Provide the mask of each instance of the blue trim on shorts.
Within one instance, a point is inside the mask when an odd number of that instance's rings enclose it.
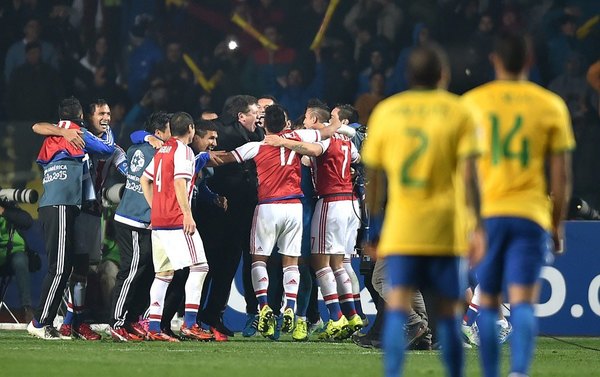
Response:
[[[390,255],[385,257],[386,279],[390,288],[397,287],[409,287],[417,289],[431,288],[442,297],[449,299],[456,300],[464,298],[466,287],[467,289],[467,264],[465,259],[461,257],[451,256],[428,256]]]
[[[551,235],[536,222],[524,218],[512,217],[492,217],[484,220],[487,237],[487,251],[482,261],[476,269],[477,277],[482,291],[488,294],[495,295],[500,294],[504,285],[534,285],[539,278],[541,269],[545,263],[545,258],[550,249]]]

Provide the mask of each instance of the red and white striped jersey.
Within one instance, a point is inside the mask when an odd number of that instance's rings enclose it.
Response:
[[[278,147],[268,146],[260,142],[249,142],[237,148],[232,152],[238,163],[252,159],[254,159],[256,165],[258,180],[258,197],[259,203],[271,203],[283,200],[302,197],[302,192],[300,184],[301,174],[301,168],[299,155],[295,152],[283,147]],[[316,130],[299,130],[280,134],[280,136],[289,139],[298,141],[315,142],[320,140],[320,132]]]
[[[321,156],[315,158],[311,158],[311,164],[313,176],[313,181],[317,195],[322,196],[345,193],[349,194],[353,192],[352,181],[350,170],[350,166],[352,162],[356,162],[360,156],[356,147],[348,137],[339,133],[335,133],[331,138],[320,142],[324,152]]]
[[[188,196],[188,200],[191,201],[191,194],[194,182],[194,154],[191,148],[175,138],[169,138],[164,144],[156,153],[154,157],[144,172],[144,176],[153,181],[153,196],[151,214],[151,224],[153,229],[175,229],[183,227],[183,215],[176,196],[174,185],[175,179],[185,179]]]

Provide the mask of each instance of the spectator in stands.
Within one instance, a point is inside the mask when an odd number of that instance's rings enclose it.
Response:
[[[385,50],[375,49],[370,52],[370,64],[363,70],[362,70],[358,76],[358,88],[355,96],[358,97],[362,94],[367,93],[371,90],[371,81],[372,75],[376,72],[382,73],[386,82],[393,76],[393,70],[389,63],[389,57]],[[386,94],[391,94],[392,87],[383,89]]]
[[[144,86],[154,66],[163,59],[162,52],[156,43],[146,35],[146,30],[148,26],[144,21],[133,26],[130,32],[130,38],[132,50],[128,58],[128,92],[129,96],[132,101],[139,101],[144,94]]]
[[[190,88],[194,79],[192,73],[183,60],[182,44],[177,40],[171,40],[167,42],[165,50],[165,60],[157,63],[152,70],[150,75],[150,79],[163,79],[168,96],[166,111],[173,112],[180,110],[185,98],[185,94]]]
[[[26,45],[32,42],[40,42],[41,58],[42,61],[51,65],[55,68],[58,68],[58,63],[55,50],[50,43],[40,40],[41,26],[39,19],[29,19],[23,28],[24,35],[23,39],[12,44],[6,55],[4,70],[5,79],[9,81],[12,73],[15,69],[26,61]]]
[[[370,76],[370,88],[369,92],[361,94],[357,99],[355,103],[355,107],[359,115],[358,124],[366,125],[372,111],[377,104],[384,99],[384,91],[386,79],[383,73],[379,71],[375,71]]]
[[[296,50],[285,46],[278,29],[274,25],[269,25],[264,28],[264,35],[271,41],[280,47],[276,51],[263,46],[253,51],[251,55],[247,59],[242,76],[244,91],[253,95],[259,95],[266,92],[270,89],[268,82],[265,78],[273,69],[278,77],[286,74],[296,60]]]
[[[53,67],[42,61],[43,51],[43,45],[39,42],[35,41],[27,43],[24,49],[25,53],[25,62],[15,68],[11,75],[8,85],[7,96],[7,109],[9,113],[9,119],[15,120],[54,119],[59,100],[63,95],[62,84],[56,71]]]
[[[314,50],[316,64],[314,77],[310,83],[306,84],[305,77],[305,73],[298,67],[291,68],[285,78],[277,77],[273,66],[270,67],[269,80],[272,86],[271,93],[275,95],[279,102],[288,112],[290,119],[294,119],[300,116],[304,112],[306,104],[310,98],[323,98],[325,80],[324,73],[325,69],[321,60],[321,55],[320,50]]]

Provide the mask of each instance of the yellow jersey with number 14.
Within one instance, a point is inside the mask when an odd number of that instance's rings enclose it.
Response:
[[[478,127],[481,127],[484,151],[478,163],[479,177],[481,182],[482,204],[482,217],[506,216],[526,218],[549,230],[551,226],[551,203],[547,190],[545,171],[545,163],[548,156],[552,153],[562,152],[573,149],[575,144],[568,111],[564,101],[557,95],[529,81],[506,81],[496,80],[474,89],[463,95],[464,103],[473,111]]]
[[[472,115],[460,102],[460,98],[443,90],[411,90],[390,97],[376,106],[368,122],[368,136],[361,152],[364,163],[368,166],[383,170],[387,177],[387,203],[384,222],[378,248],[379,255],[383,256],[392,254],[434,256],[464,255],[467,249],[467,214],[464,181],[460,172],[463,158],[478,153],[478,144]]]

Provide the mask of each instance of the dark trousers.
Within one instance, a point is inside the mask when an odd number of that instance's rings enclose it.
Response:
[[[48,257],[48,270],[42,284],[39,307],[36,309],[35,317],[41,325],[52,325],[57,312],[72,269],[74,250],[73,246],[74,234],[74,222],[79,212],[78,207],[69,205],[58,205],[39,208],[39,217],[43,226],[45,241],[45,246]]]
[[[154,269],[152,257],[151,230],[136,228],[115,221],[115,238],[120,251],[120,264],[115,283],[111,305],[111,313],[110,326],[118,328],[128,323],[136,321],[149,305],[149,291],[154,278]]]
[[[242,254],[247,255],[244,259],[244,294],[247,304],[257,308],[257,302],[252,287],[250,276],[249,250],[250,234],[255,205],[252,203],[230,200],[229,207],[225,213],[221,208],[207,207],[200,210],[200,216],[198,228],[204,244],[206,255],[210,270],[206,280],[210,287],[204,308],[200,314],[200,321],[210,325],[222,320],[222,316],[227,306],[233,280],[239,264]]]

